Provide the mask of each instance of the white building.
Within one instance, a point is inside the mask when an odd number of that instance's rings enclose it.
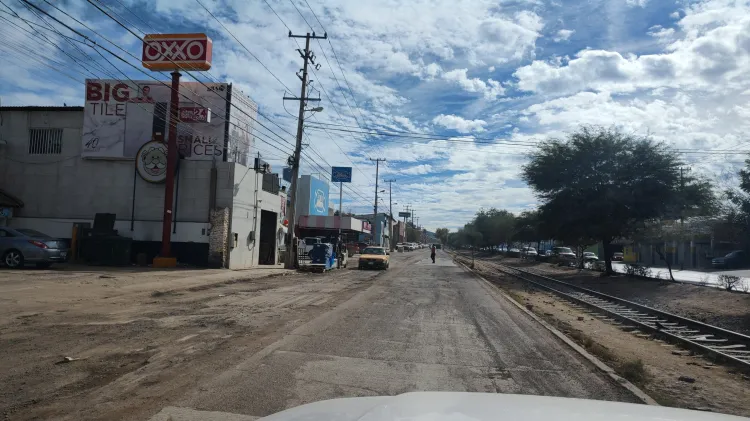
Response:
[[[145,181],[136,171],[134,157],[112,155],[90,156],[84,138],[91,146],[92,132],[84,129],[85,112],[90,112],[88,101],[85,107],[0,107],[0,224],[18,228],[31,228],[60,238],[72,238],[73,223],[92,223],[96,213],[116,214],[115,228],[119,235],[133,239],[132,254],[145,253],[150,260],[158,252],[161,239],[165,185]],[[180,262],[234,268],[244,268],[278,261],[278,242],[286,196],[279,189],[277,175],[255,172],[248,142],[243,151],[231,137],[231,130],[241,126],[235,123],[230,129],[231,115],[226,113],[226,136],[211,141],[222,152],[209,159],[181,159],[176,177],[176,194],[172,240],[173,254]]]

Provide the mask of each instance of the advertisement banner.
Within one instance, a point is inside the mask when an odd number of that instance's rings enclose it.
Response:
[[[142,63],[145,68],[157,71],[178,71],[184,69],[196,71],[209,70],[211,66],[212,56],[212,41],[206,34],[198,33],[188,34],[146,34],[143,39],[142,50]]]
[[[310,196],[309,215],[315,215],[324,216],[328,215],[328,209],[329,187],[327,181],[310,176]]]
[[[232,106],[230,107],[227,149],[228,161],[233,162],[237,162],[247,167],[252,151],[255,148],[253,132],[254,123],[253,119],[257,119],[257,114],[258,108],[256,104],[233,85],[231,89],[230,99]]]
[[[82,158],[134,158],[141,146],[153,139],[154,133],[162,133],[167,140],[169,132],[168,116],[171,94],[171,82],[103,80],[88,79],[86,83],[82,145]],[[182,82],[180,86],[180,108],[191,109],[193,114],[188,120],[177,123],[177,138],[178,152],[187,160],[224,160],[225,128],[228,85],[223,83]]]
[[[350,183],[352,180],[352,167],[332,167],[332,173],[331,182],[345,182]]]

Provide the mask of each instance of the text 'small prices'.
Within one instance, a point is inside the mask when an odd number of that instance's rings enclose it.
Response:
[[[169,82],[145,81],[87,80],[83,138],[83,157],[94,158],[134,158],[141,146],[152,139],[155,133],[162,133],[165,140],[169,134],[169,116],[171,89]],[[179,84],[181,120],[177,125],[177,137],[178,151],[185,159],[200,160],[224,160],[227,108],[226,98],[230,88],[228,84],[213,83],[184,82]]]

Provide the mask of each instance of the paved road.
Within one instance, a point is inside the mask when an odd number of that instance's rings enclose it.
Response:
[[[493,288],[455,266],[443,252],[439,252],[437,264],[432,264],[426,251],[395,255],[389,271],[376,278],[372,286],[335,309],[302,326],[233,369],[221,373],[183,401],[180,405],[204,410],[223,411],[262,416],[299,404],[338,397],[389,395],[418,390],[465,391],[536,394],[625,401],[635,401],[632,397],[606,379],[542,327],[496,293]]]

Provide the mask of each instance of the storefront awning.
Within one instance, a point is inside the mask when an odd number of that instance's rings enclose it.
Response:
[[[369,234],[372,232],[365,227],[370,225],[365,222],[355,218],[347,216],[342,217],[336,216],[323,216],[303,215],[299,217],[298,227],[302,229],[306,228],[313,229],[339,229]]]

